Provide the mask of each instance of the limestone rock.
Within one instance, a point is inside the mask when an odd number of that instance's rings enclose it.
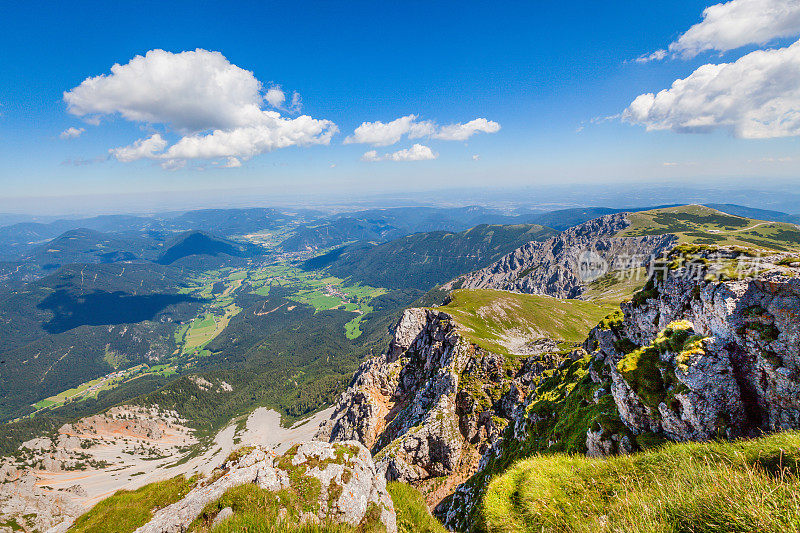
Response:
[[[262,449],[256,449],[238,460],[225,465],[227,472],[217,479],[194,488],[181,500],[156,512],[147,524],[137,529],[137,533],[171,533],[184,532],[208,504],[215,502],[230,488],[249,483],[257,484],[263,489],[273,491],[291,488],[290,476],[314,478],[320,482],[321,488],[318,501],[310,514],[295,517],[298,521],[339,522],[357,526],[367,517],[372,507],[377,507],[381,522],[389,533],[397,533],[396,518],[392,501],[387,492],[385,479],[376,468],[369,451],[358,442],[350,441],[341,443],[306,442],[295,446],[281,457]],[[219,513],[215,519],[221,521],[228,517],[221,518]]]
[[[214,519],[212,523],[212,530],[224,521],[233,516],[233,511],[231,507],[225,507],[220,511]]]
[[[323,427],[317,437],[333,441],[356,439],[372,449],[378,467],[388,479],[411,483],[423,490],[430,504],[435,504],[476,471],[502,438],[508,423],[524,414],[524,401],[532,381],[545,370],[558,363],[550,354],[540,354],[523,359],[518,357],[507,360],[502,356],[484,351],[468,342],[459,332],[459,326],[451,315],[434,309],[407,309],[399,321],[388,352],[364,362],[338,400],[331,418]],[[539,346],[551,346],[545,342],[540,342]]]
[[[671,440],[704,440],[716,437],[735,437],[800,427],[800,304],[800,281],[796,268],[779,264],[786,254],[761,258],[757,274],[739,279],[718,279],[712,266],[721,262],[734,268],[750,258],[739,256],[739,252],[725,249],[710,249],[699,252],[693,263],[679,264],[652,278],[644,298],[621,304],[624,318],[618,330],[594,329],[585,345],[611,378],[611,391],[623,422],[635,433],[656,432]],[[617,366],[627,355],[618,348],[623,344],[633,348],[652,346],[671,324],[688,323],[692,333],[700,338],[694,349],[679,353],[670,349],[661,349],[656,363],[666,394],[656,406],[636,388],[636,383],[624,377]],[[597,382],[605,378],[593,373],[592,378]]]

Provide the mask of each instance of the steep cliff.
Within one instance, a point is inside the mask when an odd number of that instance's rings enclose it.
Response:
[[[321,429],[318,438],[334,441],[359,440],[372,450],[379,470],[384,472],[388,480],[397,480],[412,483],[424,489],[430,503],[436,502],[451,492],[455,486],[475,472],[481,457],[501,435],[514,409],[518,407],[533,373],[539,369],[532,361],[547,361],[546,354],[525,359],[491,353],[469,342],[459,332],[459,325],[445,312],[429,309],[407,309],[397,325],[393,340],[387,353],[369,360],[362,364],[347,389],[338,400],[331,418]]]
[[[671,234],[628,237],[615,236],[630,226],[629,215],[625,212],[597,218],[569,229],[543,242],[531,241],[487,267],[459,277],[445,285],[444,289],[467,288],[489,288],[536,294],[544,294],[560,298],[576,298],[584,292],[586,284],[604,274],[610,269],[632,266],[620,263],[621,257],[629,260],[642,267],[651,256],[657,256],[675,245],[677,238]]]

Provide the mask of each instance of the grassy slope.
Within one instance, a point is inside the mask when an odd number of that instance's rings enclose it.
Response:
[[[132,531],[148,522],[151,517],[151,510],[164,507],[179,500],[189,492],[193,483],[181,476],[164,481],[146,485],[134,491],[122,490],[100,502],[88,512],[77,519],[69,531],[76,533],[127,533]]]
[[[796,225],[782,222],[769,222],[730,215],[707,207],[696,205],[691,205],[633,213],[629,214],[631,225],[618,235],[623,236],[657,235],[667,233],[677,234],[680,243],[709,244],[724,245],[758,249],[763,248],[781,251],[800,250],[800,230]]]
[[[786,432],[754,440],[729,443],[694,443],[672,444],[640,454],[603,459],[561,455],[538,456],[519,462],[491,483],[482,506],[482,527],[489,531],[518,532],[612,532],[774,532],[800,530],[800,482],[797,476],[800,457],[800,432]]]
[[[562,300],[545,296],[513,293],[502,291],[480,289],[470,290],[463,289],[452,292],[452,301],[439,309],[452,315],[461,326],[463,335],[472,342],[492,352],[508,355],[516,337],[531,340],[544,337],[563,342],[576,343],[583,341],[590,330],[613,309],[610,305],[603,305],[577,300]]]
[[[647,273],[646,268],[641,267],[633,271],[623,274],[618,271],[613,271],[593,281],[587,285],[585,291],[581,296],[582,299],[598,303],[602,302],[614,305],[619,305],[623,300],[628,299],[645,285],[647,280]]]
[[[617,236],[661,235],[667,233],[677,234],[679,243],[727,245],[743,248],[783,251],[793,251],[800,250],[800,229],[794,224],[782,222],[770,222],[731,215],[708,207],[696,205],[689,205],[629,213],[631,225]],[[591,301],[618,304],[623,300],[627,299],[644,286],[647,277],[644,267],[637,272],[626,276],[619,276],[617,272],[612,272],[588,285],[582,298]]]
[[[423,496],[417,489],[407,484],[396,482],[390,482],[387,487],[394,504],[397,515],[398,533],[444,533],[447,531],[440,522],[430,514]]]

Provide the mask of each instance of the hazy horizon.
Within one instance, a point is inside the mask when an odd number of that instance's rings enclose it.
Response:
[[[37,217],[57,218],[61,217],[78,218],[108,214],[130,214],[149,215],[205,209],[273,207],[288,209],[310,208],[333,212],[375,208],[408,207],[459,207],[477,205],[505,211],[525,209],[544,211],[576,207],[638,208],[657,205],[698,203],[731,204],[795,214],[800,213],[800,196],[791,180],[761,180],[758,188],[743,181],[729,181],[703,184],[675,183],[605,183],[574,185],[532,185],[527,187],[435,188],[406,191],[396,190],[356,196],[348,193],[310,192],[304,194],[276,193],[257,188],[196,190],[189,193],[185,191],[151,191],[139,193],[83,195],[66,195],[9,199],[0,197],[0,226],[8,223],[3,218],[26,220]]]

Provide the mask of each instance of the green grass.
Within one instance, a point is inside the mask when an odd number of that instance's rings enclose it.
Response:
[[[360,325],[363,316],[373,311],[369,303],[372,299],[388,293],[386,289],[357,284],[349,285],[343,279],[318,271],[307,271],[283,262],[279,262],[250,273],[250,277],[262,285],[253,292],[265,296],[269,294],[270,283],[297,290],[288,299],[314,307],[316,312],[337,309],[355,312],[360,310],[361,314],[345,324],[345,336],[351,340],[358,338],[362,332]],[[330,294],[329,287],[345,295],[342,297]]]
[[[396,510],[398,533],[446,533],[446,529],[429,511],[423,496],[418,490],[407,484],[396,482],[392,482],[386,485]]]
[[[800,251],[800,230],[795,224],[763,221],[730,215],[707,207],[696,205],[690,205],[628,214],[632,224],[617,236],[658,235],[668,233],[677,234],[679,243],[706,244],[754,249],[764,249],[780,251]]]
[[[58,404],[60,402],[52,401],[54,400],[45,399],[33,404],[33,407],[37,409],[37,410],[42,409]]]
[[[588,284],[580,298],[590,301],[606,303],[617,305],[623,301],[629,299],[644,286],[647,281],[647,273],[646,268],[640,267],[631,271],[612,271]]]
[[[481,506],[481,529],[502,532],[580,532],[673,533],[784,532],[800,530],[800,481],[797,476],[800,457],[800,432],[793,431],[747,441],[671,444],[639,454],[602,459],[563,455],[538,456],[521,461],[491,482]]]
[[[149,484],[134,491],[121,490],[97,504],[88,512],[77,519],[69,531],[76,533],[129,533],[148,522],[152,516],[152,511],[166,506],[179,500],[189,492],[193,483],[183,477],[177,477],[165,481]]]
[[[355,318],[345,324],[345,334],[348,339],[353,340],[359,337],[362,332],[360,328],[360,324],[364,314],[360,314]]]
[[[221,333],[228,325],[232,317],[239,313],[242,309],[230,301],[226,301],[220,302],[220,308],[224,302],[226,304],[223,316],[216,316],[211,313],[206,313],[203,317],[199,317],[192,321],[183,337],[183,342],[182,353],[184,354],[203,349],[207,344]]]
[[[452,315],[461,328],[460,332],[471,342],[487,350],[504,355],[513,355],[515,346],[522,339],[531,340],[544,337],[567,343],[578,343],[585,339],[590,329],[615,308],[611,305],[577,300],[563,300],[545,296],[513,293],[501,291],[480,289],[459,289],[451,294],[452,302],[437,309]]]
[[[323,294],[315,290],[304,290],[288,298],[301,303],[313,306],[316,311],[321,311],[335,309],[342,306],[342,300],[339,298]]]

